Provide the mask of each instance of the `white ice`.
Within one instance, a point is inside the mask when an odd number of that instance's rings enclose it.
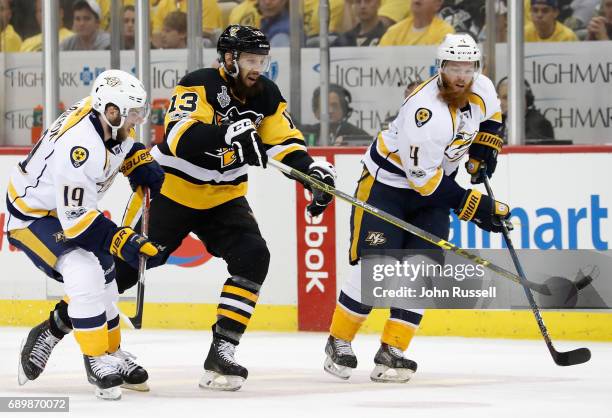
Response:
[[[323,372],[325,333],[247,333],[237,351],[237,360],[249,369],[249,378],[240,391],[228,393],[206,391],[199,388],[198,383],[211,337],[210,332],[150,330],[124,331],[122,348],[138,356],[138,361],[149,370],[151,392],[141,393],[123,390],[123,399],[118,402],[97,400],[86,379],[81,355],[72,336],[65,338],[55,349],[45,372],[36,380],[21,387],[17,386],[17,360],[20,341],[27,333],[27,328],[0,328],[0,396],[70,396],[70,415],[77,417],[234,417],[334,417],[338,418],[489,417],[564,417],[585,418],[612,417],[612,343],[557,342],[558,350],[588,346],[594,356],[587,364],[561,368],[553,363],[542,341],[416,337],[407,355],[418,362],[419,370],[408,384],[380,384],[369,381],[373,356],[378,347],[378,335],[359,335],[353,344],[360,364],[349,381],[341,381]],[[67,416],[59,413],[42,416]]]

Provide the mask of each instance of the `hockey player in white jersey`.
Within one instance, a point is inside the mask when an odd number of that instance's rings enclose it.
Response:
[[[153,193],[159,190],[163,181],[163,171],[142,145],[134,141],[134,126],[143,123],[148,116],[147,94],[139,80],[124,71],[110,70],[104,72],[96,79],[90,96],[78,102],[59,117],[43,135],[27,157],[14,168],[9,181],[6,202],[10,216],[7,225],[9,242],[23,251],[40,270],[64,284],[64,290],[69,301],[68,318],[53,318],[32,329],[22,345],[19,366],[19,384],[38,378],[44,368],[52,350],[63,334],[61,329],[68,320],[74,328],[74,334],[83,354],[88,381],[95,386],[97,396],[104,399],[120,399],[122,386],[146,391],[147,371],[133,361],[133,357],[120,348],[121,338],[117,303],[118,298],[113,255],[136,266],[140,255],[154,257],[159,253],[156,246],[129,228],[119,227],[98,210],[97,203],[111,185],[119,170],[128,175],[131,183],[150,187]]]
[[[498,134],[501,123],[500,105],[492,80],[479,73],[481,53],[473,39],[468,34],[449,34],[437,49],[438,74],[421,84],[404,102],[397,117],[386,130],[380,133],[363,157],[364,169],[356,191],[357,198],[388,212],[444,239],[448,239],[450,224],[449,213],[452,208],[460,219],[473,222],[486,231],[501,232],[501,222],[510,216],[509,207],[474,189],[464,189],[454,179],[465,153],[469,156],[466,166],[473,184],[482,183],[484,175],[491,176],[495,170],[497,155],[501,149],[502,141]],[[334,314],[326,347],[325,371],[346,380],[358,363],[350,343],[373,307],[361,303],[361,273],[359,261],[363,251],[368,249],[370,254],[389,249],[438,249],[431,244],[357,208],[353,208],[351,218],[350,275],[343,285]],[[390,317],[385,324],[371,379],[382,382],[407,382],[417,368],[417,363],[403,356],[421,321],[424,311],[391,308]],[[444,260],[441,250],[439,263]]]

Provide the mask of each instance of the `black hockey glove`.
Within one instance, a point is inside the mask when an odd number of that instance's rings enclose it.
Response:
[[[483,165],[486,167],[486,176],[491,178],[496,168],[498,153],[501,151],[503,142],[501,138],[492,134],[483,132],[479,132],[471,145],[469,149],[469,159],[466,163],[466,169],[471,176],[471,184],[477,184],[482,183],[485,175],[481,169]]]
[[[132,149],[130,150],[121,166],[120,170],[129,180],[132,190],[135,192],[138,186],[144,186],[149,188],[152,198],[159,194],[163,183],[165,174],[158,162],[154,160],[144,145],[140,143],[134,143]]]
[[[132,266],[133,268],[138,269],[139,258],[140,254],[149,257],[149,260],[153,260],[160,255],[160,248],[145,237],[137,233],[132,229],[128,227],[118,227],[115,231],[106,241],[105,246],[111,254],[123,260]]]
[[[243,119],[228,126],[225,136],[225,142],[234,149],[236,157],[239,163],[245,163],[254,166],[261,166],[266,169],[268,157],[265,151],[262,141],[255,128],[251,120],[247,119]]]
[[[484,195],[474,189],[469,189],[466,192],[462,202],[455,212],[461,220],[472,221],[483,230],[498,233],[503,231],[502,222],[504,222],[508,230],[512,230],[512,224],[506,221],[511,215],[509,207],[504,203],[491,199],[488,195]]]
[[[309,167],[307,174],[312,177],[330,186],[335,188],[335,181],[337,177],[335,167],[326,161],[314,161]],[[311,190],[313,197],[312,202],[308,205],[307,210],[310,216],[315,217],[321,215],[325,209],[331,202],[334,196],[316,188],[312,187]]]

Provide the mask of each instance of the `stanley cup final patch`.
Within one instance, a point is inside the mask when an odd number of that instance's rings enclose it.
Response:
[[[432,116],[432,112],[429,109],[425,108],[420,108],[416,111],[415,116],[415,121],[416,125],[420,128],[430,120]]]
[[[87,149],[80,146],[76,146],[71,149],[70,153],[70,157],[72,165],[76,168],[78,168],[83,165],[86,161],[88,157],[89,153]]]

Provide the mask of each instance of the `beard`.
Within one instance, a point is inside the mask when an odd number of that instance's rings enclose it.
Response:
[[[240,74],[235,78],[229,76],[229,83],[234,93],[237,97],[247,99],[252,98],[262,93],[264,88],[263,83],[260,76],[257,80],[253,85],[249,87],[244,83]]]
[[[442,82],[439,86],[439,92],[438,96],[442,101],[446,103],[451,107],[457,108],[461,108],[468,103],[469,97],[472,93],[473,80],[470,81],[461,91],[457,91],[455,88],[451,87],[449,83],[444,74],[441,74],[441,80]]]

